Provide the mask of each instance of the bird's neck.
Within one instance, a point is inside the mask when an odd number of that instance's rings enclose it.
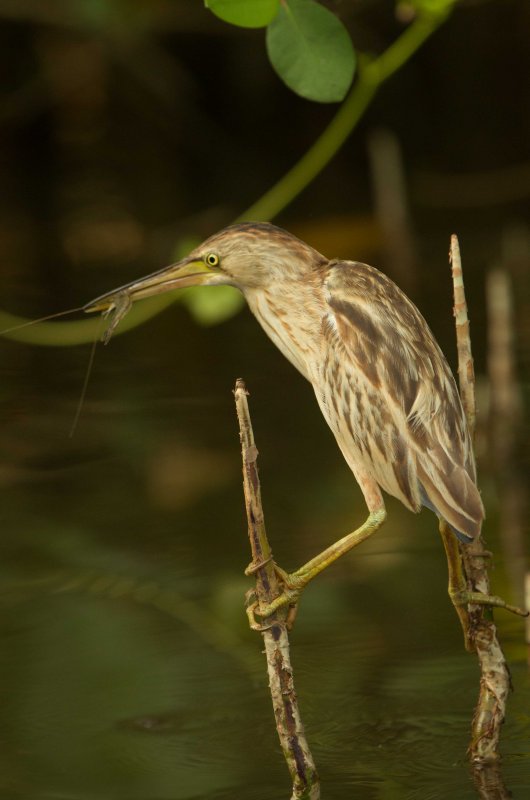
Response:
[[[319,358],[319,335],[325,311],[325,305],[321,288],[316,281],[310,281],[306,279],[283,282],[281,286],[247,290],[245,296],[250,309],[269,337],[284,355],[307,379],[311,381],[314,367]]]

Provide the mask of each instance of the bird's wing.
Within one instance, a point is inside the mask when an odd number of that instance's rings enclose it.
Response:
[[[329,310],[328,320],[339,344],[354,371],[364,376],[364,385],[371,394],[372,402],[382,403],[393,424],[393,446],[387,455],[398,483],[410,506],[418,510],[424,493],[435,510],[461,533],[475,535],[485,514],[475,484],[475,465],[469,434],[455,381],[445,358],[420,312],[401,290],[385,275],[372,267],[355,262],[335,262],[327,272],[323,283]]]

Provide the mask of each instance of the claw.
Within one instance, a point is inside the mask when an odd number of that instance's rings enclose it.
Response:
[[[305,585],[305,581],[295,575],[290,574],[273,562],[274,570],[282,587],[281,593],[268,604],[260,606],[256,598],[256,589],[250,589],[245,596],[246,611],[249,622],[250,628],[260,632],[271,628],[279,620],[269,623],[261,624],[256,621],[256,614],[265,619],[280,609],[287,607],[285,618],[281,620],[288,630],[292,630],[298,609],[298,599],[301,589]],[[251,562],[245,571],[245,575],[251,575],[268,563],[272,562],[272,555],[260,562]]]
[[[261,617],[268,617],[279,609],[285,606],[296,606],[299,598],[300,592],[298,589],[284,588],[281,594],[267,605],[255,610]]]
[[[269,563],[273,560],[272,552],[269,557],[257,562],[253,561],[248,565],[244,571],[245,576],[250,576],[256,573],[260,569]]]
[[[288,631],[291,631],[294,625],[295,620],[298,612],[298,602],[289,605],[285,622],[286,627]]]
[[[270,629],[275,625],[277,625],[279,621],[275,620],[268,623],[258,623],[255,617],[255,612],[260,613],[258,609],[258,600],[246,607],[246,612],[249,623],[250,628],[255,631],[259,632],[263,632]]]
[[[286,624],[289,630],[292,628],[297,612],[298,599],[302,590],[307,583],[307,579],[303,576],[293,573],[289,573],[273,562],[275,572],[282,586],[282,591],[278,596],[267,605],[255,609],[255,613],[259,614],[262,617],[268,617],[279,609],[288,606]]]

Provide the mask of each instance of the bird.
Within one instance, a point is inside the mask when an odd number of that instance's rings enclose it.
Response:
[[[278,349],[312,385],[320,410],[363,494],[369,514],[365,522],[291,574],[279,569],[285,588],[280,596],[259,613],[266,617],[282,606],[296,603],[301,591],[314,577],[380,528],[387,516],[383,492],[396,498],[409,510],[416,513],[427,506],[463,545],[478,537],[485,514],[479,490],[472,442],[461,400],[451,369],[424,317],[403,291],[384,273],[364,263],[327,257],[284,229],[267,222],[242,222],[227,227],[211,236],[180,261],[96,298],[84,307],[85,313],[102,312],[111,315],[109,330],[113,330],[134,301],[181,287],[230,285],[240,290],[255,318]]]

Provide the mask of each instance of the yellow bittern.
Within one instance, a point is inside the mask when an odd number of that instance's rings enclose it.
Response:
[[[293,573],[282,573],[285,591],[262,613],[269,614],[281,606],[293,603],[304,586],[331,563],[375,532],[387,517],[381,489],[395,497],[414,513],[426,506],[448,525],[461,542],[470,542],[479,534],[485,513],[476,482],[476,471],[471,440],[456,384],[446,360],[424,318],[404,293],[385,274],[363,263],[328,258],[284,230],[266,223],[244,223],[231,226],[212,236],[181,261],[102,296],[85,306],[87,312],[104,311],[115,314],[111,331],[133,301],[180,287],[200,285],[231,285],[242,291],[253,314],[280,351],[312,383],[320,409],[363,493],[370,514],[362,526],[335,543]]]

